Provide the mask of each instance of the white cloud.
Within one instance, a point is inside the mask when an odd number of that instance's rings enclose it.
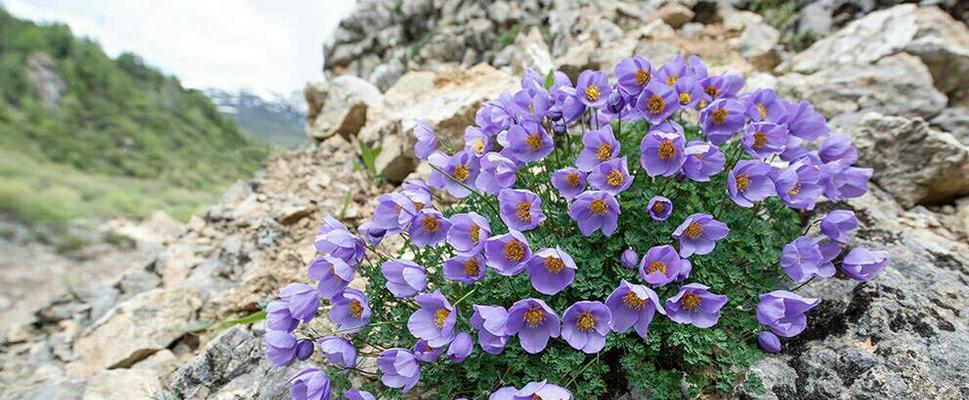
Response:
[[[170,0],[159,2],[143,0],[91,0],[82,2],[43,0],[0,0],[9,11],[18,17],[39,21],[58,21],[68,24],[76,34],[93,38],[100,42],[109,55],[116,56],[123,51],[131,51],[141,56],[148,63],[178,77],[186,86],[195,88],[250,89],[259,92],[271,91],[284,93],[301,89],[305,81],[322,80],[322,44],[338,23],[353,7],[355,0],[289,0],[285,1],[253,0],[220,1]]]

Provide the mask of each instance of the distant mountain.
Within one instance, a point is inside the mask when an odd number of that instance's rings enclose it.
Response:
[[[287,96],[276,93],[257,93],[245,90],[232,92],[216,89],[209,89],[204,92],[213,100],[219,111],[234,118],[243,133],[249,137],[258,139],[268,143],[293,148],[305,144],[307,139],[304,131],[304,124],[306,105],[301,92],[295,92]]]

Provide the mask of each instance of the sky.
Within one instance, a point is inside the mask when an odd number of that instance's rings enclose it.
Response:
[[[185,86],[199,89],[214,88],[226,90],[246,89],[262,94],[272,92],[285,94],[302,89],[306,81],[322,81],[322,44],[343,17],[351,11],[356,0],[172,0],[159,1],[139,0],[90,0],[84,1],[56,0],[0,0],[12,15],[37,22],[52,21],[66,23],[76,35],[89,37],[98,41],[109,55],[114,57],[124,51],[130,51],[142,57],[146,63],[178,77]]]

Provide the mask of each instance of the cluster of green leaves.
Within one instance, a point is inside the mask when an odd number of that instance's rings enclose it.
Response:
[[[552,339],[545,351],[534,356],[523,352],[516,338],[510,339],[504,353],[495,357],[478,349],[460,365],[444,361],[422,365],[422,398],[449,399],[460,397],[483,399],[496,388],[546,379],[571,390],[576,398],[613,398],[630,392],[635,398],[668,399],[694,397],[702,392],[728,393],[742,383],[748,367],[761,355],[753,335],[760,330],[753,311],[759,294],[778,288],[786,279],[777,264],[781,247],[799,234],[800,224],[796,214],[774,198],[749,210],[737,206],[727,197],[725,172],[704,183],[668,177],[649,178],[639,165],[639,144],[649,126],[641,122],[621,125],[621,155],[628,157],[634,184],[618,197],[622,209],[617,232],[608,238],[598,232],[585,238],[567,214],[567,204],[550,185],[550,172],[571,164],[581,149],[580,131],[556,139],[557,147],[545,161],[518,171],[516,186],[540,194],[547,219],[539,228],[525,233],[533,250],[558,246],[574,258],[579,269],[572,285],[552,297],[533,290],[526,272],[510,278],[489,272],[485,280],[469,286],[444,280],[440,269],[444,261],[454,255],[448,246],[420,249],[408,244],[397,255],[381,255],[377,258],[411,258],[428,268],[430,290],[438,289],[459,308],[459,330],[472,332],[468,321],[474,304],[510,306],[519,299],[542,298],[560,314],[574,302],[585,300],[604,301],[622,280],[642,284],[638,271],[622,267],[618,256],[629,247],[642,254],[655,245],[675,244],[671,233],[688,215],[701,212],[713,214],[732,229],[711,254],[692,256],[693,270],[688,282],[698,282],[710,286],[712,291],[730,297],[718,324],[709,330],[678,324],[657,313],[646,340],[633,333],[609,335],[604,350],[592,356],[573,349],[562,339]],[[407,331],[406,321],[416,307],[411,301],[394,298],[386,288],[377,259],[362,268],[368,280],[367,293],[374,313],[370,327],[353,337],[357,346],[379,350],[395,347],[411,348],[415,340]],[[496,198],[476,193],[444,211],[447,216],[472,210],[489,218],[495,235],[507,231],[497,214]],[[674,212],[667,221],[654,221],[648,216],[646,202],[657,194],[673,199]],[[744,156],[737,142],[722,147],[728,158],[728,168]],[[397,399],[400,391],[386,390],[375,378],[366,388]],[[675,283],[656,289],[661,301],[674,295],[680,287]],[[689,139],[700,138],[698,127],[684,124]]]

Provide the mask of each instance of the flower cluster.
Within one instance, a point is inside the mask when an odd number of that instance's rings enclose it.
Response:
[[[416,124],[414,154],[434,168],[427,180],[406,181],[398,191],[379,196],[373,219],[360,225],[357,236],[333,218],[325,218],[314,242],[319,253],[307,272],[318,285],[290,284],[267,307],[266,355],[277,366],[309,358],[317,347],[332,371],[358,370],[372,390],[384,392],[384,387],[410,391],[421,382],[422,371],[435,375],[425,392],[435,398],[548,399],[588,398],[603,392],[609,365],[599,357],[621,357],[623,368],[661,368],[643,356],[665,350],[682,359],[665,363],[688,373],[718,360],[711,347],[727,354],[755,343],[768,352],[781,351],[781,339],[796,336],[807,328],[806,313],[820,302],[794,292],[812,279],[843,276],[868,281],[887,265],[887,253],[857,247],[840,256],[858,222],[852,211],[834,210],[822,218],[817,238],[801,234],[794,212],[812,210],[823,196],[833,203],[864,195],[872,170],[853,166],[858,154],[846,136],[829,132],[821,115],[807,102],[791,103],[767,88],[743,92],[744,80],[734,73],[710,74],[700,57],[677,57],[661,67],[637,56],[616,64],[612,85],[605,71],[583,71],[574,82],[562,72],[525,74],[520,90],[483,105],[465,134],[465,146],[450,155],[438,148],[437,136],[426,123]],[[349,399],[373,399],[373,395],[312,367],[292,378],[293,399],[329,399],[340,385]],[[322,300],[337,331],[323,338],[298,338],[297,327],[315,317]],[[527,369],[519,361],[502,363],[507,351],[511,360],[546,353],[569,368]],[[406,244],[393,256],[379,247],[384,237],[402,234]],[[366,292],[349,287],[358,272],[368,279]],[[377,371],[360,370],[368,357]]]

